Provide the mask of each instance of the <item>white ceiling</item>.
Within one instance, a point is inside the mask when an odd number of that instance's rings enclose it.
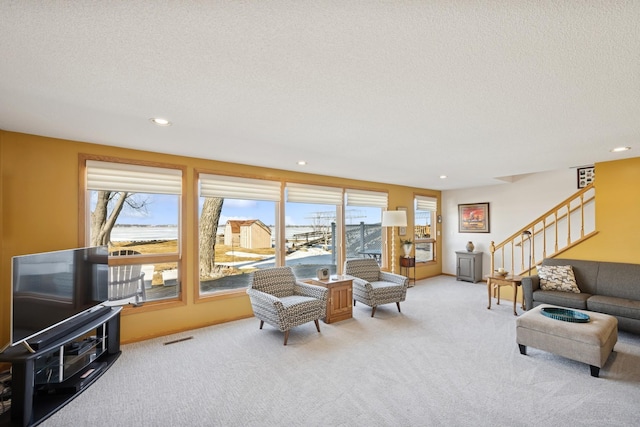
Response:
[[[495,184],[521,174],[568,168],[640,155],[640,1],[588,0],[465,0],[383,1],[349,0],[173,1],[0,1],[0,129],[117,146],[298,171],[443,190]],[[155,115],[170,119],[174,125],[162,128],[148,122]],[[608,150],[617,146],[631,146],[633,150],[617,155]],[[309,162],[302,168],[295,163],[301,158]]]

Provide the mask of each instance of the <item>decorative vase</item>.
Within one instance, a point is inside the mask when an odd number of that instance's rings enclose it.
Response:
[[[466,245],[466,250],[469,252],[473,252],[473,251],[475,247],[472,241],[468,241],[468,243]]]
[[[412,244],[404,244],[403,246],[404,254],[405,258],[409,258],[411,254]]]

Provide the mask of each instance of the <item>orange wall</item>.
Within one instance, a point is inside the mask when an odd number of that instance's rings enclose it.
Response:
[[[598,234],[579,245],[564,252],[560,257],[574,259],[621,262],[640,264],[640,249],[637,244],[640,240],[640,229],[638,217],[640,210],[640,157],[623,160],[599,163],[595,164],[596,176],[595,184],[596,190],[596,229]]]
[[[185,210],[183,217],[187,231],[184,237],[187,244],[183,253],[185,271],[182,301],[176,302],[148,304],[140,308],[126,308],[122,320],[122,342],[129,342],[241,318],[253,316],[249,301],[244,291],[231,296],[207,298],[197,301],[198,278],[197,269],[197,197],[194,179],[196,169],[217,172],[244,174],[256,177],[283,179],[300,182],[345,186],[389,192],[389,208],[394,210],[397,205],[411,207],[415,193],[438,198],[440,206],[440,192],[430,190],[284,171],[192,158],[140,151],[10,132],[0,131],[0,165],[2,194],[0,198],[0,229],[2,233],[2,245],[0,249],[0,311],[2,343],[8,339],[9,317],[9,304],[11,292],[11,256],[84,246],[79,237],[79,218],[84,209],[78,205],[78,156],[82,153],[174,164],[186,166]],[[441,261],[431,265],[418,267],[417,278],[441,275]],[[412,227],[412,212],[408,211],[409,227]],[[402,254],[397,237],[396,255]],[[438,245],[437,259],[441,260],[442,255]]]

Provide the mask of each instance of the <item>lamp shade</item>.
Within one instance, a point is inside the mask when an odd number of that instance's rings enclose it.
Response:
[[[407,227],[407,220],[406,211],[399,211],[382,211],[382,227],[395,227],[393,226],[402,227]]]

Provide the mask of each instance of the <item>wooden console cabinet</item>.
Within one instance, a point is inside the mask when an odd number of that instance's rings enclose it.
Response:
[[[121,307],[112,307],[109,311],[97,318],[70,329],[63,337],[43,346],[32,353],[20,345],[8,349],[0,355],[0,362],[8,362],[12,364],[12,400],[10,412],[6,412],[0,416],[0,425],[30,426],[39,424],[65,405],[95,381],[113,364],[120,354],[120,315]]]
[[[352,279],[341,276],[335,276],[327,280],[311,279],[305,281],[306,283],[326,287],[329,291],[327,305],[326,316],[323,320],[328,324],[347,319],[352,318],[353,305],[352,292]]]

